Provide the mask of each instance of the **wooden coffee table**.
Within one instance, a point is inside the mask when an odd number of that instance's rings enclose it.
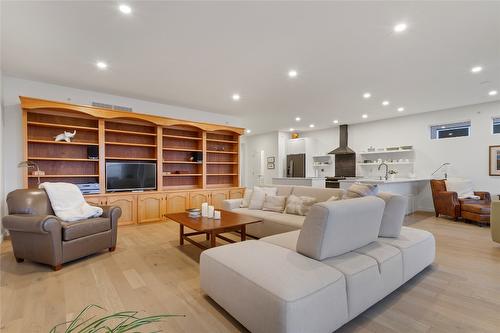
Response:
[[[207,249],[207,247],[198,242],[195,241],[189,237],[191,236],[206,234],[206,240],[210,240],[210,247],[216,247],[216,237],[234,244],[235,241],[221,235],[223,233],[239,231],[241,235],[241,241],[246,240],[246,224],[261,222],[263,219],[238,214],[227,211],[221,210],[221,220],[210,219],[205,217],[193,218],[189,217],[187,212],[171,214],[167,214],[167,218],[179,223],[180,229],[179,235],[180,239],[180,245],[183,245],[185,240],[203,249]],[[195,231],[186,233],[184,231],[184,226]]]

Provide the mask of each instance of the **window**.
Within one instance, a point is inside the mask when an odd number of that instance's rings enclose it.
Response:
[[[471,124],[470,120],[465,122],[444,124],[431,126],[431,139],[441,139],[458,137],[469,136]],[[498,133],[500,133],[500,118],[498,118]]]
[[[493,134],[500,134],[500,117],[498,118],[493,118]]]

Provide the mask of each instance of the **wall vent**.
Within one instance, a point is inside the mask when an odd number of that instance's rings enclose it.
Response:
[[[92,102],[92,106],[102,108],[110,109],[120,111],[134,112],[133,111],[132,107],[131,107],[116,105],[109,104],[97,102]]]

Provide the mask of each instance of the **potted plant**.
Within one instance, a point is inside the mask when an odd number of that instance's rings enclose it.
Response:
[[[153,330],[144,331],[145,327],[154,323],[157,323],[167,317],[179,316],[181,315],[159,315],[142,317],[138,316],[138,311],[127,311],[117,312],[110,315],[97,316],[95,315],[89,317],[88,312],[93,308],[104,310],[103,308],[97,305],[90,305],[86,307],[71,321],[59,324],[52,328],[49,333],[95,333],[100,332],[113,333],[136,332],[153,332]],[[159,332],[155,330],[154,332]]]

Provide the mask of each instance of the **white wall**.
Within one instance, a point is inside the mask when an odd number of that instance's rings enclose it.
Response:
[[[23,160],[22,147],[22,123],[19,96],[26,96],[44,99],[89,105],[94,101],[105,103],[132,107],[134,112],[151,114],[189,120],[241,126],[241,120],[236,117],[162,104],[150,102],[124,97],[83,90],[11,77],[2,76],[3,83],[2,88],[3,98],[2,102],[4,113],[3,148],[2,158],[3,162],[3,177],[5,193],[22,186],[22,175],[21,170],[17,168],[17,163]]]
[[[252,187],[259,184],[259,174],[261,174],[260,183],[271,184],[273,177],[277,177],[281,174],[279,163],[275,163],[275,169],[267,169],[267,157],[273,156],[277,159],[278,158],[279,136],[279,132],[273,132],[264,134],[243,137],[242,140],[245,146],[246,155],[241,157],[246,166],[246,171],[242,181],[242,186]]]

